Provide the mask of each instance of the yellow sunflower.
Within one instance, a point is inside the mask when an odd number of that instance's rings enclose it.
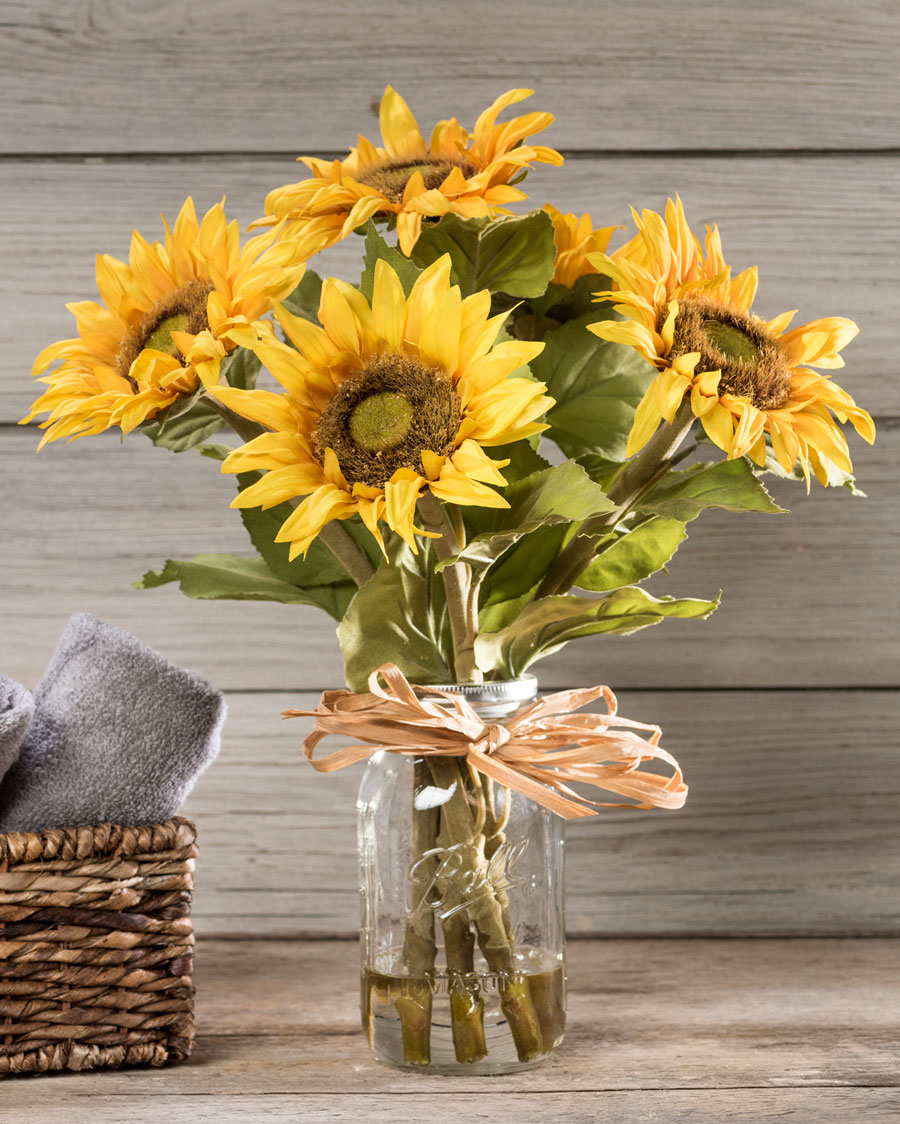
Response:
[[[253,238],[241,249],[238,222],[227,222],[222,203],[214,205],[198,223],[192,199],[187,198],[171,230],[166,222],[165,243],[148,243],[138,231],[133,233],[128,264],[106,254],[96,257],[96,283],[103,302],[85,301],[66,305],[76,318],[78,337],[57,342],[44,349],[34,363],[33,374],[38,377],[59,359],[62,365],[39,380],[50,386],[35,402],[22,424],[45,412],[50,415],[40,426],[47,430],[42,442],[94,434],[118,425],[124,434],[198,387],[201,372],[206,381],[216,382],[221,359],[235,346],[229,335],[235,327],[253,325],[294,289],[303,274],[310,244],[287,240],[274,245],[275,231]]]
[[[542,209],[548,213],[553,223],[556,254],[552,281],[571,289],[580,277],[597,272],[597,268],[586,255],[605,251],[614,232],[622,227],[594,228],[590,215],[586,213],[579,217],[573,213],[564,214],[548,203]]]
[[[541,343],[510,341],[493,345],[505,317],[490,315],[490,294],[485,290],[462,300],[459,288],[450,284],[450,257],[446,254],[418,276],[407,298],[395,271],[381,259],[376,264],[371,305],[354,286],[329,278],[323,286],[319,314],[322,328],[276,307],[275,314],[293,348],[266,334],[241,333],[241,342],[253,349],[287,393],[216,386],[210,391],[233,411],[267,427],[268,431],[231,453],[222,465],[225,472],[265,470],[266,475],[238,495],[232,507],[268,507],[306,496],[282,526],[275,541],[291,543],[291,558],[306,551],[326,523],[359,515],[381,546],[380,520],[415,547],[415,502],[428,490],[443,502],[491,507],[509,506],[492,486],[506,483],[499,469],[509,462],[492,460],[483,449],[533,435],[547,427],[536,421],[552,404],[543,384],[511,374],[542,351]]]
[[[660,371],[638,407],[627,447],[628,456],[645,446],[663,417],[671,423],[686,394],[710,439],[732,459],[748,454],[759,466],[765,464],[768,434],[773,454],[786,472],[799,461],[808,482],[810,468],[824,485],[829,479],[829,464],[849,473],[852,469],[847,442],[837,423],[850,421],[867,443],[875,440],[873,419],[838,385],[809,367],[840,368],[845,364],[838,353],[859,332],[856,323],[841,317],[820,318],[787,332],[794,312],[784,313],[767,322],[749,312],[758,285],[755,267],[733,276],[723,257],[718,228],[708,226],[705,246],[692,234],[679,199],[667,203],[665,218],[650,210],[633,215],[639,233],[614,255],[591,254],[594,265],[612,279],[614,289],[596,294],[599,300],[613,300],[624,321],[605,321],[589,326],[598,337],[632,346]]]
[[[478,119],[471,135],[455,118],[438,122],[427,142],[405,100],[388,85],[380,104],[380,124],[383,144],[380,148],[362,136],[347,158],[330,162],[312,157],[299,157],[314,173],[311,178],[273,190],[266,199],[266,215],[252,226],[269,225],[287,220],[286,232],[289,237],[300,223],[324,248],[343,238],[373,216],[396,216],[399,245],[409,256],[419,236],[424,218],[438,218],[451,211],[465,218],[497,215],[510,203],[528,197],[510,182],[525,173],[533,163],[562,164],[563,156],[549,147],[524,143],[528,137],[546,128],[555,118],[548,112],[532,112],[498,125],[496,118],[503,109],[531,95],[531,90],[513,89],[500,96]]]

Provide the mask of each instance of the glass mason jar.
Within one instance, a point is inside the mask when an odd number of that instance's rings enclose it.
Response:
[[[361,950],[363,1027],[377,1059],[396,1066],[445,1073],[495,1074],[525,1069],[545,1061],[563,1040],[565,1019],[563,819],[532,801],[473,770],[461,756],[418,757],[383,751],[371,757],[361,782],[358,805],[362,906]],[[486,722],[502,720],[536,697],[537,683],[532,676],[508,682],[440,687],[463,696]]]

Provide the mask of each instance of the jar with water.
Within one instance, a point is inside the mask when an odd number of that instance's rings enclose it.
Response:
[[[371,758],[361,782],[359,798],[359,847],[362,901],[361,954],[362,1020],[373,1053],[381,1061],[404,1068],[443,1073],[495,1074],[525,1069],[544,1062],[562,1043],[565,1024],[564,836],[562,819],[528,798],[497,783],[457,756],[415,756],[382,751]],[[536,698],[536,679],[527,677],[516,681],[439,688],[464,697],[486,723],[499,722]]]

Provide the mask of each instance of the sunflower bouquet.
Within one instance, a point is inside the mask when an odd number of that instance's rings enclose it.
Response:
[[[857,326],[840,316],[791,327],[792,312],[765,321],[751,312],[757,288],[756,269],[733,274],[712,226],[702,243],[690,228],[680,199],[669,200],[663,212],[631,212],[635,233],[610,253],[617,226],[546,207],[523,214],[508,211],[526,196],[518,185],[535,163],[561,164],[556,150],[532,142],[554,119],[544,111],[498,120],[527,90],[509,90],[481,114],[470,133],[455,118],[437,123],[427,141],[404,100],[388,86],[380,110],[381,146],[362,137],[344,160],[303,159],[311,174],[270,192],[248,241],[218,203],[200,221],[189,198],[161,243],[134,234],[127,263],[103,254],[96,260],[100,300],[70,304],[79,332],[38,355],[34,373],[47,385],[24,422],[45,414],[43,443],[118,428],[178,454],[193,450],[236,477],[238,509],[256,553],[169,560],[134,584],[146,589],[174,582],[191,598],[266,600],[317,607],[337,620],[348,689],[324,715],[345,709],[357,721],[375,699],[393,707],[395,741],[384,743],[411,754],[418,747],[414,793],[442,785],[463,801],[412,815],[412,866],[444,850],[465,850],[486,889],[444,918],[434,901],[423,916],[410,911],[399,973],[423,978],[436,969],[435,911],[442,920],[447,961],[457,964],[450,1005],[455,1057],[476,1064],[485,1054],[482,1012],[464,978],[476,970],[475,948],[497,972],[504,1015],[522,1064],[544,1055],[548,1049],[548,1017],[535,983],[516,970],[517,931],[491,856],[504,838],[495,788],[484,779],[499,759],[482,753],[477,767],[456,751],[428,760],[420,735],[404,742],[399,733],[440,724],[439,710],[419,713],[420,725],[396,716],[410,682],[436,686],[489,684],[521,678],[535,662],[583,635],[626,634],[674,618],[706,618],[719,599],[652,595],[642,584],[663,569],[685,539],[687,524],[708,509],[779,513],[763,482],[767,474],[856,491],[843,422],[873,441],[873,419],[826,372],[843,365],[841,353]],[[635,770],[656,740],[601,769],[595,757],[565,769],[561,756],[516,766],[522,788],[564,816],[593,810],[585,800],[573,813],[573,780],[632,796],[641,808],[683,801],[684,787]],[[397,1004],[407,1064],[428,1064],[432,1000],[408,988]],[[359,281],[321,279],[308,260],[350,236],[360,235],[363,261]],[[387,703],[379,692],[384,668],[398,689]],[[447,873],[441,901],[455,894]]]

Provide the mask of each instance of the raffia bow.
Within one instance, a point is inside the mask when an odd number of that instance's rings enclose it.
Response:
[[[369,676],[369,694],[358,694],[345,689],[324,691],[315,710],[286,710],[281,717],[315,717],[315,728],[303,741],[303,753],[317,771],[333,772],[382,750],[419,756],[463,756],[477,770],[568,819],[593,815],[598,807],[681,808],[689,791],[676,759],[658,745],[661,728],[619,717],[614,693],[606,686],[562,691],[540,698],[502,723],[486,724],[462,695],[427,687],[428,694],[443,696],[451,705],[420,698],[397,666],[387,662]],[[636,800],[637,804],[592,801],[570,789],[573,783],[590,785]],[[359,740],[316,760],[313,753],[321,740],[330,735],[350,736]],[[639,766],[650,760],[664,761],[674,769],[671,778],[644,771]],[[603,697],[608,714],[577,714],[571,713]],[[650,739],[639,736],[635,730],[651,731]]]

